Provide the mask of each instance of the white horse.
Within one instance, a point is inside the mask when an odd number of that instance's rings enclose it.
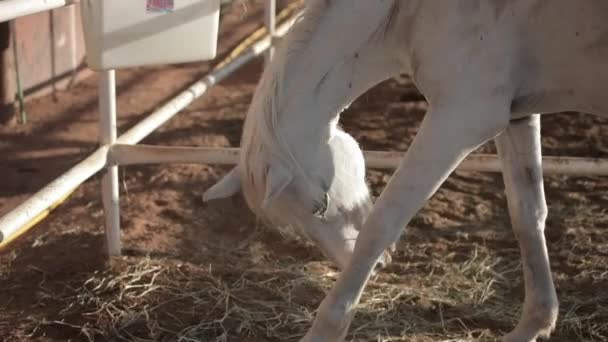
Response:
[[[398,238],[403,228],[465,157],[484,142],[494,138],[502,165],[512,225],[520,247],[525,283],[525,297],[520,321],[503,341],[534,341],[539,336],[548,336],[553,329],[558,315],[558,302],[552,278],[544,235],[544,227],[547,214],[542,178],[539,112],[575,111],[608,115],[608,64],[608,2],[604,0],[452,0],[309,0],[304,14],[278,48],[255,93],[245,124],[240,162],[234,170],[206,194],[207,199],[228,196],[242,189],[249,206],[257,213],[275,223],[295,225],[318,243],[343,271],[333,289],[322,302],[314,323],[302,341],[341,341],[345,335],[364,287],[377,262],[387,256],[386,251]],[[364,177],[364,165],[360,149],[352,138],[337,127],[339,113],[358,96],[376,84],[400,73],[410,73],[431,105],[414,141],[384,191],[372,207]]]

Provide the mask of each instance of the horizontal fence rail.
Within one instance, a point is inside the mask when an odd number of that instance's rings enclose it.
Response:
[[[239,148],[182,147],[177,147],[146,145],[126,145],[118,144],[111,147],[108,163],[119,165],[179,163],[195,163],[225,165],[237,164],[239,157]],[[543,157],[542,165],[544,173],[586,176],[608,176],[608,160],[604,159],[575,157],[548,157]],[[496,155],[486,154],[471,154],[458,166],[457,170],[462,171],[491,172],[501,172],[500,161]],[[363,151],[367,168],[378,169],[397,169],[405,152],[388,151]]]

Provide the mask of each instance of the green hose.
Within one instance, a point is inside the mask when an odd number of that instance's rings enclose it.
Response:
[[[21,77],[19,67],[18,54],[17,50],[16,27],[14,19],[11,23],[11,29],[10,29],[12,37],[12,44],[15,69],[17,88],[17,92],[16,96],[19,104],[20,116],[22,125],[27,123],[27,115],[25,110],[24,101],[23,91],[21,81]]]

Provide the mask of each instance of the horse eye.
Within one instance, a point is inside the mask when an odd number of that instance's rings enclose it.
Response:
[[[313,215],[314,215],[319,218],[324,218],[328,208],[329,200],[329,196],[327,192],[326,192],[322,198],[321,202],[316,202],[313,211]]]

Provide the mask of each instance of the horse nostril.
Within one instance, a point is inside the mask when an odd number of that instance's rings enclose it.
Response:
[[[380,258],[380,259],[376,264],[374,270],[376,271],[385,268],[391,263],[392,259],[392,258],[389,251],[388,250],[383,253],[383,254]]]
[[[374,270],[374,272],[377,272],[382,269],[386,267],[387,265],[383,262],[385,261],[380,261],[375,265]]]
[[[329,196],[327,192],[326,191],[321,201],[317,203],[316,204],[313,210],[313,215],[319,218],[324,218],[328,208],[329,202]]]

